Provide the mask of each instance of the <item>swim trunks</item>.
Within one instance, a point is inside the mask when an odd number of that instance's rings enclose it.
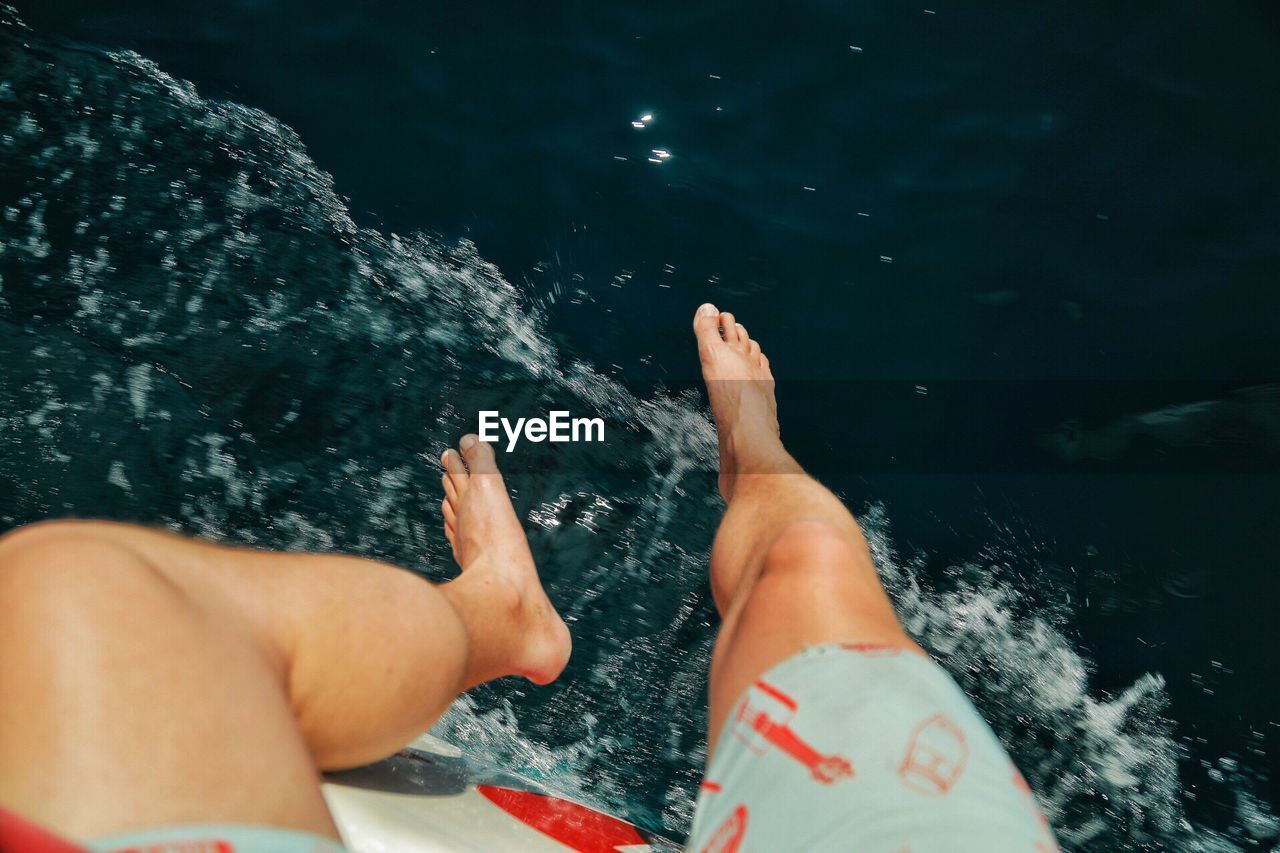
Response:
[[[146,830],[97,839],[88,843],[87,848],[94,853],[265,853],[346,853],[346,848],[333,840],[309,833],[264,826],[211,824],[183,826]]]
[[[773,667],[744,693],[726,720],[700,792],[688,849],[700,853],[732,853],[736,851],[858,851],[891,853],[1057,851],[1051,831],[1024,779],[962,691],[942,668],[921,654],[895,647],[832,643],[808,649]]]

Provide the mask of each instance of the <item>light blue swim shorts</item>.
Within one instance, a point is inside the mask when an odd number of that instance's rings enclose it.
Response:
[[[941,667],[918,653],[884,646],[832,644],[809,649],[772,668],[746,691],[726,721],[700,792],[688,849],[698,853],[856,851],[863,853],[998,853],[1003,850],[1042,853],[1058,849],[1050,829],[1024,779],[962,691]]]
[[[88,849],[97,853],[259,853],[264,850],[273,853],[347,853],[346,848],[335,841],[309,833],[272,827],[244,825],[206,824],[144,830],[97,839],[88,843]]]

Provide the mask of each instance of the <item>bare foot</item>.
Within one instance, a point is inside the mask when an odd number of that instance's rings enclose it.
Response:
[[[763,472],[768,461],[783,453],[779,435],[773,377],[768,360],[757,342],[751,339],[745,327],[737,322],[731,313],[719,311],[714,305],[704,304],[696,312],[693,323],[704,378],[717,428],[720,451],[720,490],[726,501],[731,498],[736,477],[741,473],[756,470]]]
[[[572,648],[569,631],[545,594],[523,530],[496,465],[493,448],[472,435],[463,436],[459,452],[451,449],[442,454],[444,499],[442,503],[445,533],[464,576],[493,583],[492,595],[510,604],[517,624],[512,634],[517,640],[512,670],[539,685],[553,681],[566,666]],[[501,626],[501,630],[509,630],[514,626]]]

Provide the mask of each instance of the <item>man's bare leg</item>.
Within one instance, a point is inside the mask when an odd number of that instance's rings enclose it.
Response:
[[[569,633],[546,598],[489,447],[469,438],[444,457],[446,530],[463,573],[442,586],[384,564],[342,556],[283,554],[228,548],[125,525],[88,522],[52,522],[21,529],[0,540],[0,804],[79,839],[154,826],[202,822],[235,822],[278,826],[337,836],[319,790],[318,771],[362,764],[393,752],[433,722],[461,690],[489,679],[516,674],[544,684],[557,676],[569,658]]]
[[[710,743],[711,749],[731,708],[742,692],[768,669],[805,648],[828,642],[872,643],[918,650],[899,624],[875,573],[866,544],[854,518],[832,493],[805,474],[783,446],[779,437],[773,378],[767,357],[732,315],[703,304],[694,317],[694,330],[719,438],[721,463],[720,487],[728,506],[714,543],[711,560],[711,588],[723,621],[712,658],[710,686]]]

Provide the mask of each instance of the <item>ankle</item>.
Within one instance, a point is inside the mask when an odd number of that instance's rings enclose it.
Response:
[[[724,433],[722,439],[728,450],[734,469],[731,473],[737,476],[757,474],[800,473],[801,469],[784,447],[776,431],[759,426],[739,428]]]
[[[468,670],[464,690],[495,678],[518,673],[525,597],[515,584],[498,574],[473,565],[456,578],[439,587],[461,621],[469,651]]]

